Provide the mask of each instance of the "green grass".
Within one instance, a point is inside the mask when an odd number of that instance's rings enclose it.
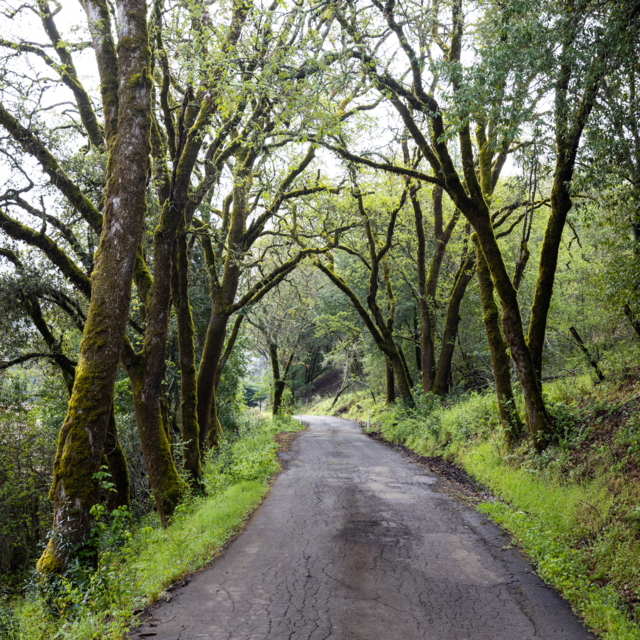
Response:
[[[163,530],[153,518],[133,531],[126,530],[118,532],[123,545],[102,551],[97,571],[91,573],[82,585],[67,579],[52,592],[36,592],[9,607],[0,605],[0,640],[93,640],[99,638],[124,638],[135,619],[134,612],[153,602],[166,596],[166,587],[209,562],[220,548],[241,528],[249,514],[259,505],[268,490],[268,479],[279,469],[275,454],[277,446],[272,437],[278,432],[299,430],[301,425],[290,419],[267,420],[255,418],[244,421],[237,439],[225,443],[218,454],[210,458],[205,466],[205,477],[209,497],[192,499],[181,505],[168,528]]]

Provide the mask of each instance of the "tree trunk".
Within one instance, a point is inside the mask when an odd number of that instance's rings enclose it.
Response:
[[[395,391],[395,379],[394,370],[391,363],[390,359],[385,356],[386,387],[386,404],[389,405],[395,403],[396,398]]]
[[[400,345],[398,348],[399,355],[401,359],[404,368],[407,381],[410,388],[413,388],[414,385],[413,380],[410,374],[406,358],[403,350]]]
[[[278,348],[276,344],[272,342],[269,345],[269,353],[272,370],[273,382],[272,407],[272,416],[277,416],[282,406],[282,401],[286,383],[286,376],[293,356],[293,352],[281,376],[278,355]]]
[[[540,380],[542,375],[542,359],[548,314],[552,296],[560,244],[568,213],[572,207],[572,203],[570,189],[582,133],[595,103],[600,81],[606,69],[602,56],[594,53],[591,66],[587,74],[580,105],[573,118],[568,119],[569,108],[567,97],[567,88],[572,80],[570,67],[563,67],[557,82],[555,94],[556,162],[550,200],[551,212],[546,228],[541,250],[538,274],[527,339],[534,367]]]
[[[199,427],[197,412],[197,376],[194,337],[195,333],[189,298],[189,283],[188,272],[189,268],[186,225],[183,221],[176,237],[172,281],[172,296],[176,314],[178,333],[179,359],[181,376],[181,434],[183,442],[183,467],[188,474],[191,485],[195,488],[202,489],[202,476]]]
[[[551,214],[548,221],[541,250],[538,273],[527,339],[534,367],[539,381],[542,376],[542,361],[548,314],[552,297],[560,243],[567,215],[573,205],[567,187],[563,181],[570,181],[573,174],[573,163],[570,167],[563,167],[559,160],[556,170],[556,175],[551,195]]]
[[[206,264],[212,273],[210,277],[212,309],[198,374],[197,386],[198,400],[198,419],[200,430],[201,449],[209,437],[211,410],[215,388],[218,367],[223,351],[228,321],[231,314],[229,310],[234,301],[238,288],[240,273],[239,256],[244,255],[243,237],[248,209],[247,196],[251,187],[251,171],[256,156],[245,149],[236,155],[236,173],[234,177],[233,198],[226,241],[227,251],[223,267],[222,281],[218,282],[214,253],[209,248],[210,254]],[[205,254],[209,253],[205,247]]]
[[[417,243],[417,265],[419,300],[421,319],[421,365],[423,385],[423,390],[425,394],[432,390],[436,375],[435,336],[435,300],[441,267],[446,252],[446,248],[458,220],[459,212],[455,212],[447,226],[443,231],[443,211],[442,204],[443,192],[441,188],[435,186],[432,191],[432,196],[434,219],[434,235],[435,249],[427,274],[426,267],[426,242],[423,224],[423,216],[416,189],[411,189],[410,194],[414,213]]]
[[[120,506],[130,507],[130,483],[126,458],[119,441],[115,416],[115,408],[112,404],[108,430],[106,435],[103,456],[107,463],[111,476],[111,480],[115,486],[115,491],[110,491],[108,497],[108,510],[111,511]],[[34,296],[30,296],[23,302],[25,309],[47,345],[52,352],[56,353],[55,361],[61,371],[70,399],[73,392],[73,387],[76,375],[76,366],[60,350],[60,344],[56,339],[45,319],[38,299]],[[17,266],[22,267],[21,263],[17,262]]]
[[[164,363],[159,367],[153,367],[158,363],[145,357],[142,362],[138,361],[128,366],[132,389],[134,407],[139,436],[151,489],[159,516],[164,527],[168,525],[168,519],[179,502],[186,488],[176,469],[173,459],[169,438],[167,434],[168,426],[163,419],[160,400],[160,390],[164,377]]]
[[[497,243],[488,211],[480,211],[474,207],[469,207],[465,214],[470,220],[477,234],[479,242],[502,306],[502,319],[505,336],[520,380],[526,407],[526,421],[530,436],[537,450],[543,450],[554,433],[551,419],[546,409],[536,369],[525,338],[516,290],[506,269],[500,249]]]
[[[398,394],[405,405],[411,406],[414,402],[410,383],[405,365],[399,348],[394,345],[392,355],[389,356],[393,373],[393,377],[398,388]],[[395,389],[394,391],[394,401],[395,399]]]
[[[83,334],[73,390],[66,417],[59,436],[50,496],[54,504],[53,529],[75,545],[81,545],[92,526],[91,509],[100,497],[94,475],[99,470],[112,411],[116,371],[119,363],[129,309],[135,257],[141,240],[146,209],[146,183],[149,166],[150,96],[151,87],[150,60],[145,3],[138,0],[117,0],[119,22],[118,67],[119,109],[117,134],[110,151],[105,199],[104,222],[92,276],[91,298]],[[56,542],[57,536],[51,539],[36,568],[42,573],[60,572],[68,560],[67,553]]]
[[[500,325],[499,311],[494,299],[493,286],[487,264],[478,242],[477,238],[474,234],[473,238],[476,249],[477,270],[483,313],[483,318],[492,361],[495,385],[501,421],[504,432],[506,445],[508,449],[520,435],[522,431],[522,423],[516,406],[512,388],[510,370],[510,359],[507,352],[508,347],[502,336]]]
[[[415,345],[415,358],[417,371],[420,372],[422,371],[422,355],[421,346],[418,341]],[[420,340],[420,334],[418,326],[416,314],[413,318],[413,332],[415,340]]]
[[[222,430],[215,411],[215,424],[211,424],[214,408],[216,404],[215,400],[217,369],[223,350],[229,316],[225,314],[219,314],[212,312],[208,327],[197,378],[197,399],[198,403],[197,416],[200,432],[200,450],[204,451],[208,443],[216,446]]]
[[[452,361],[455,349],[455,343],[461,318],[460,313],[460,307],[467,287],[474,275],[475,259],[474,253],[472,251],[464,258],[458,272],[448,304],[446,320],[438,364],[432,390],[436,395],[444,396],[449,392],[451,375]]]
[[[423,221],[423,216],[416,189],[412,188],[410,194],[414,212],[417,243],[417,267],[419,302],[421,321],[421,342],[420,346],[421,356],[420,368],[422,372],[423,392],[427,393],[431,388],[435,371],[435,362],[433,332],[433,300],[428,297],[427,293],[426,260],[426,242]],[[434,210],[437,191],[441,202],[442,195],[442,189],[433,188]]]

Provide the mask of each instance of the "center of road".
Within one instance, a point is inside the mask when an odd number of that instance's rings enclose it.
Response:
[[[537,578],[519,550],[506,548],[510,539],[470,507],[460,504],[440,490],[435,475],[390,448],[367,437],[356,423],[333,417],[302,417],[311,426],[296,438],[290,451],[282,454],[286,468],[275,481],[269,495],[241,534],[209,568],[194,575],[190,583],[174,592],[174,598],[154,609],[136,634],[154,633],[154,640],[427,640],[579,640],[591,638],[564,600]]]

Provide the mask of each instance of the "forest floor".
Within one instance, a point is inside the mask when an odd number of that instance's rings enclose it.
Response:
[[[285,469],[274,482],[270,494],[243,531],[207,569],[193,575],[189,583],[172,591],[170,601],[157,603],[131,637],[152,637],[156,640],[247,639],[399,640],[434,638],[441,640],[550,640],[591,638],[567,603],[535,575],[523,554],[511,545],[504,532],[459,498],[479,490],[464,474],[446,473],[436,460],[422,460],[367,437],[356,423],[338,418],[303,417],[311,426],[290,442],[290,450],[282,454]]]

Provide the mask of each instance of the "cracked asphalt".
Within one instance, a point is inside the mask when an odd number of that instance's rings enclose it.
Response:
[[[451,498],[434,475],[408,457],[366,437],[357,424],[340,418],[302,417],[311,427],[297,436],[289,452],[283,454],[285,469],[275,481],[268,497],[245,529],[208,568],[195,574],[187,585],[173,591],[171,601],[161,603],[148,613],[144,625],[131,634],[158,640],[418,640],[578,640],[592,638],[562,598],[542,583],[519,550],[508,548],[511,538],[472,509]]]

